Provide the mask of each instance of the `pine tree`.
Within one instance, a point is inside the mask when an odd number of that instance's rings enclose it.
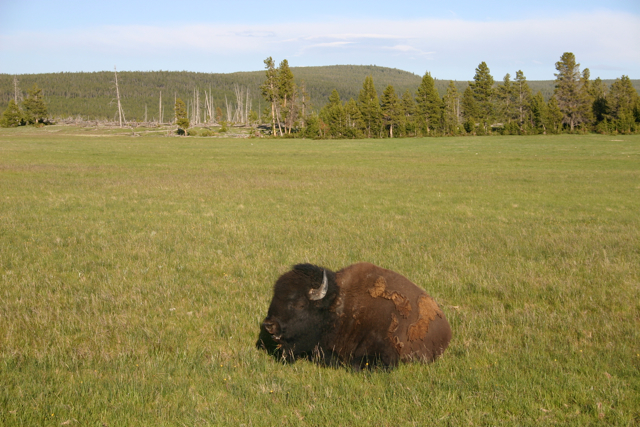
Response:
[[[480,122],[482,128],[483,126],[484,134],[488,132],[495,116],[494,101],[494,88],[493,90],[494,80],[486,63],[482,61],[476,69],[476,73],[474,77],[474,82],[470,83],[470,85],[477,108],[478,114],[477,118]]]
[[[374,135],[377,136],[381,128],[381,115],[382,115],[378,96],[371,76],[367,76],[360,91],[358,99],[358,107],[362,116],[363,130],[367,137],[370,138]]]
[[[593,108],[594,98],[591,93],[592,91],[590,77],[590,70],[587,68],[585,68],[582,73],[580,80],[580,95],[581,113],[584,119],[583,124],[585,126],[591,125],[594,121]]]
[[[439,127],[441,115],[442,102],[438,92],[435,86],[434,80],[429,72],[426,72],[422,79],[421,83],[417,90],[416,97],[416,112],[419,124],[423,127],[425,133],[428,135]]]
[[[329,103],[322,108],[320,112],[320,117],[322,120],[328,127],[327,131],[330,137],[334,138],[338,138],[343,136],[346,125],[346,116],[345,111],[338,92],[335,88],[329,98]]]
[[[0,120],[0,127],[4,127],[4,128],[21,126],[23,123],[23,116],[19,106],[15,102],[13,98],[9,102],[7,107],[4,111]]]
[[[276,110],[279,102],[278,73],[275,67],[275,64],[271,56],[264,60],[266,71],[266,79],[260,87],[265,100],[270,103],[271,107],[271,114],[270,114],[272,126],[272,135],[276,136],[276,119],[278,115]]]
[[[475,133],[476,123],[480,114],[478,106],[475,99],[471,85],[469,85],[463,93],[462,100],[462,106],[464,118],[465,119],[464,124],[465,131],[468,133]]]
[[[304,129],[304,136],[308,138],[320,138],[320,119],[318,115],[313,113],[306,118],[306,125]]]
[[[503,124],[505,128],[508,128],[511,123],[516,119],[516,107],[514,97],[514,88],[510,79],[510,75],[508,72],[504,78],[502,84],[498,85],[496,92],[496,96],[498,103],[498,118]]]
[[[541,91],[538,91],[536,95],[532,97],[528,108],[531,112],[531,126],[539,133],[546,134],[547,126],[549,118],[548,109],[547,103],[545,101]]]
[[[176,123],[178,127],[178,133],[186,135],[186,132],[190,125],[190,120],[189,122],[188,115],[186,105],[181,98],[177,98],[174,106]]]
[[[639,97],[637,92],[633,87],[631,82],[628,76],[624,75],[622,77],[615,80],[610,89],[609,96],[611,111],[611,116],[616,128],[619,132],[629,133],[635,130],[635,118],[634,111],[639,101]]]
[[[381,107],[384,126],[389,129],[389,137],[393,139],[393,132],[400,122],[402,116],[402,112],[400,100],[396,94],[393,86],[389,84],[385,90],[384,90],[382,98],[382,103]]]
[[[596,124],[596,125],[605,120],[610,119],[610,113],[608,104],[607,99],[607,87],[605,83],[598,77],[594,81],[590,87],[590,94],[594,101],[593,102],[592,110]]]
[[[291,133],[293,112],[294,108],[293,102],[295,90],[294,76],[285,58],[280,64],[277,71],[277,75],[278,97],[281,103],[281,107],[280,109],[287,133]]]
[[[293,84],[293,92],[290,100],[287,105],[286,112],[286,118],[285,125],[287,129],[287,133],[291,135],[293,127],[299,125],[298,121],[300,117],[301,113],[300,109],[301,103],[301,98],[300,91],[297,85]]]
[[[46,105],[45,105],[42,93],[42,89],[38,88],[37,84],[34,84],[28,92],[28,96],[23,102],[24,119],[29,124],[44,123],[47,118],[48,114]]]
[[[527,116],[529,112],[529,106],[531,102],[531,98],[532,92],[522,71],[518,70],[516,73],[516,77],[514,81],[514,85],[515,107],[518,114],[518,122],[522,128],[527,122]]]
[[[561,61],[556,62],[555,68],[559,72],[554,74],[556,76],[554,98],[557,102],[558,107],[563,115],[563,123],[569,125],[570,130],[574,131],[575,127],[588,122],[588,115],[591,109],[591,105],[588,101],[583,92],[584,78],[582,80],[579,68],[580,64],[577,64],[573,53],[569,52],[565,52],[561,57]]]
[[[361,135],[359,131],[363,126],[362,123],[362,116],[356,102],[353,98],[350,98],[348,102],[344,105],[345,117],[345,136],[351,138],[355,138]]]
[[[416,135],[416,126],[415,122],[416,106],[415,100],[408,88],[404,93],[401,100],[401,107],[403,118],[401,123],[403,135]]]
[[[453,81],[450,81],[447,91],[443,99],[443,124],[445,132],[450,135],[455,135],[459,133],[458,129],[460,118],[460,98],[459,93]]]
[[[564,115],[562,111],[559,106],[555,96],[550,98],[547,104],[547,118],[546,125],[547,129],[550,129],[552,133],[559,133],[564,119]]]

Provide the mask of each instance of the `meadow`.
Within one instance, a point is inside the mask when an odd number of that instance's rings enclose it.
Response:
[[[640,136],[563,135],[327,141],[260,139],[181,138],[52,126],[0,130],[0,426],[198,426],[221,425],[272,426],[569,425],[640,425]],[[447,353],[433,364],[403,364],[397,370],[356,372],[343,368],[325,368],[303,360],[285,366],[253,346],[272,295],[272,283],[294,263],[311,262],[334,270],[364,260],[402,273],[439,301],[455,333]]]

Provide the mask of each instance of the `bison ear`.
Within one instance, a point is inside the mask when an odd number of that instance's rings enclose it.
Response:
[[[308,293],[309,299],[312,300],[320,300],[325,297],[326,294],[328,290],[328,279],[326,274],[326,270],[323,270],[323,279],[322,283],[318,289],[311,288]]]

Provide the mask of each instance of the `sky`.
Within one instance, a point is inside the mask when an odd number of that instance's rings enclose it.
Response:
[[[495,80],[502,80],[507,72],[513,78],[520,69],[528,80],[554,80],[555,64],[564,52],[573,52],[582,70],[589,67],[592,78],[614,79],[624,75],[640,80],[640,0],[502,1],[370,1],[302,0],[297,1],[211,0],[156,1],[0,0],[0,73],[17,74],[118,70],[123,71],[188,71],[214,73],[263,70],[266,57],[272,57],[277,64],[286,58],[291,66],[352,65],[375,65],[400,69],[422,76],[427,72],[437,79],[472,80],[478,65],[485,61]]]

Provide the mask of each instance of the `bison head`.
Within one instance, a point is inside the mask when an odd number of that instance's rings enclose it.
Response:
[[[320,348],[320,341],[324,331],[333,324],[332,313],[329,308],[337,295],[337,288],[335,274],[331,271],[309,264],[299,264],[279,278],[274,285],[274,294],[266,317],[262,323],[260,335],[256,344],[260,348],[267,350],[271,354],[292,361],[297,357],[314,355]]]

